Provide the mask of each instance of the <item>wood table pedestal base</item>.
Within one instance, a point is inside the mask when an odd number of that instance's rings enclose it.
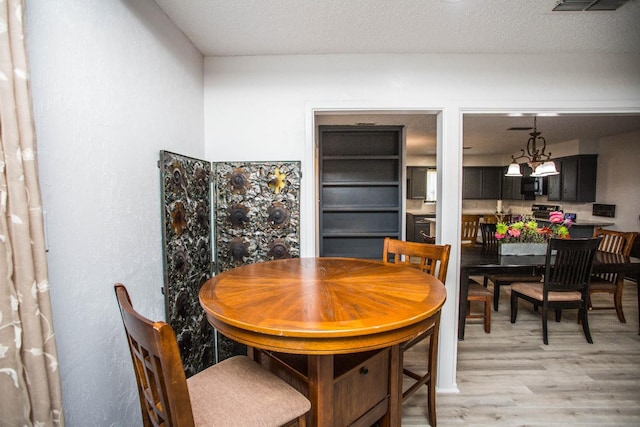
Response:
[[[299,355],[251,349],[249,354],[259,363],[293,386],[311,400],[312,408],[307,420],[308,426],[325,425],[332,425],[369,427],[380,420],[380,426],[399,426],[401,414],[398,401],[389,397],[398,395],[397,388],[401,383],[401,368],[399,364],[399,345],[378,350],[351,354],[331,355]]]

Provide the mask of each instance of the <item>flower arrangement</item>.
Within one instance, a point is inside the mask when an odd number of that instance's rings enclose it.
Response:
[[[501,222],[497,223],[496,228],[495,236],[498,241],[504,243],[545,243],[548,239],[553,238],[570,239],[569,228],[572,224],[572,221],[563,217],[563,213],[558,211],[550,212],[549,220],[550,226],[539,227],[536,219],[524,219],[508,224]]]

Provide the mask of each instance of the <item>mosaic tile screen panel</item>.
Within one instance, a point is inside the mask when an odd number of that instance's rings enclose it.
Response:
[[[216,271],[221,272],[242,265],[276,259],[300,257],[299,227],[300,221],[300,162],[261,162],[233,163],[213,163],[216,199],[215,214]]]
[[[188,377],[214,364],[215,360],[215,343],[214,330],[208,322],[198,300],[198,295],[201,285],[212,276],[211,235],[211,163],[161,150],[159,163],[161,180],[164,280],[165,312],[167,321],[175,331],[183,361],[185,373]]]

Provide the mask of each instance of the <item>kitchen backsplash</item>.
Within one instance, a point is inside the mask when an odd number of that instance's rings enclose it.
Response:
[[[548,202],[546,196],[538,197],[534,200],[525,201],[503,200],[502,205],[503,213],[509,213],[515,215],[527,215],[531,214],[531,208],[532,204],[559,204],[564,212],[576,213],[579,220],[594,219],[600,219],[602,218],[593,217],[592,212],[593,203],[586,203]],[[485,214],[495,212],[498,206],[497,200],[462,200],[462,209],[464,213],[472,213]],[[425,203],[421,200],[407,199],[406,204],[407,211],[413,213],[436,213],[436,203]]]
[[[565,212],[576,213],[578,219],[589,220],[594,219],[592,212],[593,203],[578,203],[556,202],[549,202],[546,196],[541,197],[537,197],[535,201],[525,201],[503,200],[502,205],[503,213],[507,213],[515,215],[527,215],[531,214],[531,206],[534,204],[549,204],[554,205],[559,204],[562,211]],[[464,213],[485,213],[496,212],[498,205],[497,200],[463,200],[462,209]]]
[[[426,203],[422,200],[416,199],[406,199],[406,209],[408,212],[415,213],[419,212],[420,213],[436,213],[436,203]]]

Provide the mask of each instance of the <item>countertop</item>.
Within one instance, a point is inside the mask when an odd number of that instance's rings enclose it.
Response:
[[[584,220],[578,219],[576,222],[572,223],[573,228],[574,227],[584,226],[593,227],[604,227],[608,226],[615,225],[615,223],[598,220]],[[539,222],[544,222],[548,223],[551,221],[543,219],[538,219]]]
[[[422,216],[435,218],[436,217],[436,213],[434,212],[428,212],[412,210],[407,210],[406,213],[410,215],[417,216]]]

